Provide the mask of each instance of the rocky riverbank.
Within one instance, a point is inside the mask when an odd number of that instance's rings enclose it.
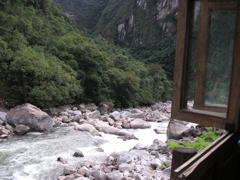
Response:
[[[170,121],[171,102],[165,103],[157,103],[149,107],[145,107],[122,109],[114,109],[107,103],[101,103],[98,107],[94,104],[71,106],[70,105],[57,108],[50,108],[44,112],[32,105],[26,104],[16,107],[7,112],[0,112],[0,140],[4,142],[9,138],[15,135],[23,135],[31,131],[51,131],[57,128],[65,128],[69,127],[74,128],[76,132],[80,131],[88,134],[94,138],[105,138],[105,134],[111,134],[121,139],[121,141],[137,141],[138,137],[135,133],[141,129],[149,129],[155,134],[159,134],[179,142],[186,141],[196,141],[195,137],[200,135],[209,130],[200,126],[196,128],[192,127],[189,123],[174,121]],[[90,161],[85,157],[88,157],[88,152],[83,152],[78,148],[75,153],[67,155],[79,158],[79,163],[77,167],[67,163],[66,156],[60,156],[56,158],[56,162],[63,165],[62,175],[58,176],[58,180],[82,180],[86,179],[107,180],[120,180],[124,179],[129,180],[134,179],[138,180],[147,179],[151,180],[160,179],[164,180],[169,179],[170,175],[171,162],[172,158],[171,152],[168,148],[166,143],[165,140],[156,139],[150,144],[137,143],[129,148],[128,151],[121,151],[120,148],[116,149],[97,147],[97,151],[107,154],[107,158],[99,162]],[[161,125],[169,123],[167,133],[166,126],[161,126],[151,127],[153,123]],[[149,137],[149,130],[146,136]]]
[[[169,121],[171,109],[171,102],[166,103],[158,103],[150,107],[134,108],[119,110],[115,110],[111,111],[110,107],[106,104],[102,104],[98,107],[93,104],[87,105],[80,105],[77,107],[72,107],[66,106],[59,109],[50,109],[54,116],[53,118],[57,126],[75,126],[75,129],[81,131],[87,131],[96,136],[101,136],[100,131],[109,134],[115,134],[124,140],[137,139],[134,135],[127,130],[130,129],[139,129],[150,128],[151,126],[150,122],[158,122]],[[87,161],[85,161],[80,167],[76,168],[65,166],[63,175],[58,177],[59,180],[76,179],[80,180],[87,179],[105,180],[106,179],[112,180],[133,179],[169,179],[171,162],[171,154],[165,143],[157,139],[155,139],[151,145],[147,146],[142,144],[138,144],[127,152],[114,152],[108,156],[108,157],[104,162],[98,163]],[[154,129],[155,133],[159,133],[166,134],[166,129]],[[61,162],[66,163],[63,156],[61,158]]]
[[[82,180],[88,179],[105,180],[153,180],[157,179],[161,180],[165,180],[169,179],[170,175],[171,158],[171,154],[164,142],[155,139],[153,143],[149,146],[145,146],[142,144],[137,144],[133,148],[126,152],[118,153],[114,152],[108,156],[108,157],[104,162],[100,163],[85,161],[81,166],[77,168],[73,168],[66,166],[64,169],[64,174],[58,177],[59,180],[69,180],[73,179]]]

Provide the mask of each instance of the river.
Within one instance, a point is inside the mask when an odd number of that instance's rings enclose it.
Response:
[[[9,139],[5,142],[0,142],[0,180],[56,180],[57,178],[63,171],[64,166],[79,166],[84,160],[97,161],[104,161],[110,153],[115,152],[127,151],[132,148],[138,143],[146,145],[150,145],[154,139],[159,139],[165,142],[166,140],[166,134],[157,134],[152,130],[155,128],[160,128],[165,131],[169,122],[165,121],[160,123],[151,123],[152,127],[148,129],[128,130],[131,132],[140,140],[130,140],[124,141],[117,136],[101,133],[102,137],[95,136],[95,137],[86,132],[75,131],[72,127],[67,127],[55,128],[51,133],[41,133],[33,132],[23,136],[14,137]],[[77,150],[81,150],[84,154],[84,158],[73,157],[73,153]],[[62,164],[56,160],[58,157],[63,157],[69,164]],[[99,152],[98,148],[102,148],[105,152]]]

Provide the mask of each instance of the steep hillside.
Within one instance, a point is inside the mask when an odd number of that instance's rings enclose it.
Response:
[[[103,37],[116,43],[127,45],[132,45],[136,46],[144,44],[150,44],[159,41],[159,39],[172,35],[176,30],[176,11],[178,4],[178,0],[106,0],[94,1],[96,0],[54,0],[68,15],[73,17],[77,22],[78,26],[81,28],[86,28],[90,30],[90,32],[94,32],[101,35]]]
[[[103,11],[100,19],[96,27],[96,33],[100,34],[107,39],[112,38],[114,42],[117,42],[126,45],[136,46],[143,45],[148,45],[157,42],[165,36],[171,35],[176,29],[175,28],[174,20],[176,11],[177,4],[176,1],[162,0],[124,0],[120,1],[116,0],[109,0],[108,3]],[[172,18],[172,20],[169,19]]]
[[[109,41],[127,48],[134,57],[147,63],[154,63],[161,64],[167,73],[169,79],[173,79],[173,66],[175,51],[175,39],[177,20],[176,16],[177,12],[178,0],[104,0],[100,1],[72,0],[54,0],[63,10],[75,20],[79,28],[83,30],[87,29],[90,34],[100,35]]]
[[[162,100],[169,98],[170,88],[165,72],[161,66],[147,65],[138,61],[132,57],[125,51],[120,49],[100,38],[93,40],[86,37],[73,27],[67,17],[53,4],[51,0],[44,0],[34,1],[30,0],[18,1],[5,0],[0,2],[0,103],[10,107],[22,103],[29,102],[41,107],[57,106],[69,103],[92,102],[98,103],[102,101],[109,101],[119,107],[133,106],[147,104]]]
[[[106,5],[108,1],[109,0],[69,0],[71,1],[63,0],[54,0],[66,13],[66,15],[75,20],[77,25],[79,29],[84,29],[86,28],[89,32],[93,31],[101,16],[101,14]]]

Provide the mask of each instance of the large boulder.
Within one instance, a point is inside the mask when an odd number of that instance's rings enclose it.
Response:
[[[11,109],[7,114],[7,123],[15,127],[21,124],[28,126],[31,130],[40,131],[49,131],[53,128],[54,122],[50,116],[46,113],[40,110],[40,109],[33,105],[29,104],[22,104],[24,105],[17,106]]]
[[[189,129],[187,126],[179,122],[172,120],[171,120],[168,125],[167,132],[167,137],[168,139],[172,139],[179,140],[181,138],[182,138],[184,132]]]

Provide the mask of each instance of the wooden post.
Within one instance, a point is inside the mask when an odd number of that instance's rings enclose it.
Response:
[[[173,155],[172,161],[171,172],[171,176],[170,180],[176,180],[177,178],[178,177],[174,177],[174,170],[190,159],[192,157],[197,154],[198,150],[195,148],[174,148],[173,151],[172,155]]]

